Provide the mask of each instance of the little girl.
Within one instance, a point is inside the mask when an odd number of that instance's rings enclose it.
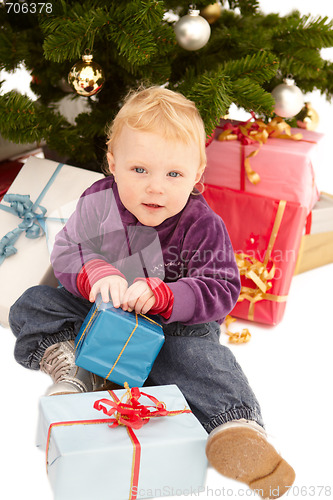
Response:
[[[177,384],[190,404],[192,410],[209,434],[206,449],[209,462],[222,474],[244,482],[264,498],[276,498],[284,494],[294,481],[294,471],[280,456],[266,438],[260,408],[245,376],[230,350],[219,343],[220,325],[236,303],[240,290],[240,279],[231,244],[223,221],[210,208],[195,188],[203,173],[206,163],[204,126],[195,105],[180,94],[164,88],[152,87],[129,95],[110,128],[107,156],[109,175],[95,183],[83,193],[73,214],[62,231],[57,235],[51,259],[55,274],[62,286],[56,289],[40,285],[27,290],[11,308],[10,323],[16,338],[15,357],[18,362],[31,369],[41,369],[52,376],[54,383],[47,394],[69,393],[95,390],[98,378],[75,365],[73,342],[85,317],[98,294],[107,302],[111,300],[116,308],[139,313],[159,314],[163,324],[165,342],[152,368],[147,385]]]

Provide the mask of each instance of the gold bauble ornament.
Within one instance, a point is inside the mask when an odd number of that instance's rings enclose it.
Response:
[[[82,56],[82,61],[78,61],[71,69],[68,76],[68,83],[73,86],[73,87],[78,94],[82,96],[90,96],[94,95],[100,91],[105,81],[104,71],[100,65],[93,61],[93,56],[90,54],[86,54]]]
[[[305,102],[304,106],[300,112],[296,117],[297,121],[297,126],[304,129],[311,130],[312,131],[317,129],[319,122],[319,116],[317,112],[312,106],[310,102]]]
[[[200,11],[200,15],[207,20],[209,24],[213,24],[215,22],[220,18],[222,10],[222,6],[220,2],[216,2],[212,4],[205,7]]]

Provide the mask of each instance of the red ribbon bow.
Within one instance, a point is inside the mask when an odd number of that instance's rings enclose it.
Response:
[[[94,408],[101,411],[105,414],[111,417],[114,416],[110,421],[109,427],[113,428],[122,425],[135,429],[139,429],[144,425],[149,422],[150,418],[155,417],[166,416],[172,413],[167,411],[165,404],[153,396],[142,392],[137,387],[129,389],[128,384],[125,384],[127,391],[121,400],[113,401],[106,399],[97,400],[94,404]],[[140,396],[147,396],[155,405],[145,405],[139,402]],[[126,402],[122,402],[122,400],[127,394],[127,398]]]
[[[228,132],[233,135],[237,136],[237,140],[242,143],[240,144],[247,145],[252,144],[256,142],[258,142],[249,135],[246,134],[248,134],[256,132],[259,130],[259,126],[255,123],[252,123],[250,128],[246,130],[245,130],[244,126],[248,123],[249,123],[249,119],[248,121],[237,125],[234,125],[228,122],[223,125],[223,130]]]

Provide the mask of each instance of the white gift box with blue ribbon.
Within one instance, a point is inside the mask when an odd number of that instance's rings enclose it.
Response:
[[[25,290],[34,285],[43,284],[56,285],[50,262],[50,254],[56,233],[62,228],[68,218],[74,210],[78,199],[84,190],[96,181],[104,177],[103,174],[90,171],[44,159],[30,157],[22,168],[7,192],[0,204],[0,323],[8,327],[8,316],[10,307]]]

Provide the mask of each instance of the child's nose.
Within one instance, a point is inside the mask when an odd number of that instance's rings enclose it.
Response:
[[[163,181],[160,179],[155,179],[157,178],[153,179],[150,179],[147,185],[147,192],[149,193],[153,193],[162,194],[164,191]]]

